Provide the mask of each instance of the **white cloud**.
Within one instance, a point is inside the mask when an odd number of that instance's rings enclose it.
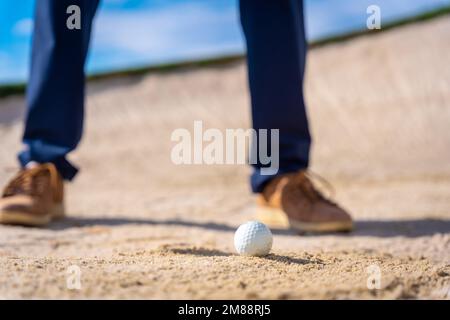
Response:
[[[20,36],[30,36],[33,30],[33,19],[29,18],[25,18],[16,22],[12,30],[15,35]]]
[[[199,52],[204,45],[206,49],[212,46],[211,42],[219,41],[221,36],[226,37],[226,34],[239,32],[237,13],[233,8],[220,10],[211,6],[196,4],[181,4],[159,9],[151,9],[131,11],[100,11],[96,24],[94,36],[94,46],[107,50],[119,50],[138,55],[150,54],[156,56],[172,55],[174,51],[185,50]],[[237,28],[229,28],[234,24]]]
[[[353,30],[357,30],[366,27],[366,20],[368,16],[366,10],[369,5],[376,4],[381,8],[382,25],[388,21],[394,20],[428,10],[441,6],[450,4],[450,0],[394,0],[379,0],[375,1],[371,0],[351,0],[339,1],[339,4],[330,4],[331,1],[306,0],[306,6],[307,10],[306,15],[308,35],[310,39],[316,39],[335,34],[344,33]]]

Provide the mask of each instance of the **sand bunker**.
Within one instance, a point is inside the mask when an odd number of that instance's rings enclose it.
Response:
[[[83,143],[71,157],[82,169],[81,174],[67,189],[69,218],[44,229],[0,226],[0,298],[276,298],[450,298],[450,68],[450,19],[445,17],[428,22],[411,25],[380,34],[312,50],[309,57],[306,90],[314,142],[311,168],[335,184],[337,201],[354,214],[357,230],[347,235],[300,236],[285,230],[274,230],[274,247],[271,255],[261,258],[246,258],[235,255],[232,241],[235,227],[253,217],[255,206],[248,185],[249,168],[242,166],[176,166],[170,160],[170,133],[177,128],[192,128],[194,120],[203,120],[204,127],[227,128],[247,128],[249,124],[249,102],[244,64],[102,81],[89,85],[86,129]],[[0,100],[0,168],[14,167],[22,128],[23,96]],[[81,273],[81,290],[67,289],[67,267],[77,265]],[[381,290],[371,290],[367,288],[370,266],[380,268]],[[5,184],[12,171],[0,170],[0,183]]]

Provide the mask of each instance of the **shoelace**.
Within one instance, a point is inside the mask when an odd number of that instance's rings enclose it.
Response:
[[[57,170],[54,165],[50,163],[41,164],[31,168],[24,169],[17,174],[10,182],[5,189],[3,193],[3,197],[11,196],[18,194],[25,194],[33,196],[37,196],[42,194],[45,190],[44,179],[39,179],[40,177],[44,177],[48,172],[50,180],[50,185],[52,189],[55,193],[59,192],[58,183],[59,175]],[[58,194],[54,194],[55,198],[59,196]]]
[[[324,188],[328,190],[330,194],[334,195],[334,189],[332,185],[324,178],[318,174],[310,170],[299,173],[298,178],[299,179],[297,184],[298,186],[309,200],[312,204],[318,201],[324,201],[330,204],[337,205],[327,197],[326,197],[318,190],[316,188],[312,182],[313,180],[317,181],[322,184]]]

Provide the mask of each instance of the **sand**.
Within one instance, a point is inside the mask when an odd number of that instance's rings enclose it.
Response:
[[[106,80],[89,84],[85,135],[80,148],[69,157],[83,169],[76,180],[67,186],[67,203],[69,218],[43,229],[0,226],[0,298],[131,298],[170,299],[239,298],[398,299],[413,298],[450,299],[450,58],[450,19],[445,17],[427,22],[410,25],[372,36],[315,49],[310,52],[305,90],[313,135],[312,170],[327,178],[335,187],[335,197],[355,217],[356,229],[351,234],[299,235],[287,230],[273,228],[274,244],[271,256],[257,258],[240,257],[233,251],[233,234],[238,225],[253,218],[256,206],[248,185],[249,168],[245,166],[176,166],[170,161],[171,133],[176,128],[192,129],[194,120],[203,120],[205,128],[247,128],[250,123],[245,66],[243,62],[224,66]],[[0,184],[6,183],[16,169],[15,154],[20,148],[24,97],[18,96],[0,100]],[[67,287],[68,268],[74,264],[81,269],[80,290],[72,290]],[[369,270],[375,266],[381,273],[380,289],[368,289]]]

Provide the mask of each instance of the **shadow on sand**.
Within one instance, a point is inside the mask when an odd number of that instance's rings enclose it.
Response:
[[[79,227],[102,226],[117,226],[133,224],[138,225],[170,226],[177,226],[199,228],[225,232],[235,232],[237,227],[223,223],[207,222],[199,222],[176,219],[167,219],[163,220],[130,218],[116,218],[112,217],[104,218],[91,218],[69,217],[65,219],[51,224],[48,228],[55,231],[65,230],[66,229]],[[278,235],[295,235],[296,233],[291,230],[271,228],[272,233]]]
[[[450,220],[438,219],[415,219],[413,220],[359,220],[355,222],[355,228],[353,232],[336,234],[345,237],[359,236],[384,237],[394,237],[401,236],[414,238],[415,237],[430,236],[436,234],[446,234],[450,233]],[[50,229],[56,231],[79,227],[100,226],[118,226],[132,224],[142,225],[169,226],[178,226],[198,228],[227,232],[233,232],[237,229],[235,226],[222,223],[208,222],[197,222],[178,219],[157,220],[151,219],[116,218],[112,217],[104,218],[87,218],[71,217],[49,225]],[[297,234],[294,230],[271,228],[272,233],[276,235],[288,236],[292,236]],[[303,236],[312,236],[307,234],[303,234]]]
[[[178,254],[193,255],[201,257],[213,257],[211,256],[222,257],[234,256],[238,255],[227,252],[215,249],[192,247],[185,248],[183,247],[172,247],[167,249],[173,253]],[[257,258],[264,259],[274,261],[286,264],[300,264],[300,265],[312,263],[320,263],[320,261],[312,261],[304,259],[281,255],[275,254],[270,254],[268,255],[259,257]]]
[[[355,236],[391,237],[401,236],[414,238],[415,237],[431,236],[435,234],[446,234],[450,233],[450,220],[442,219],[415,219],[413,220],[376,220],[356,221],[355,225],[355,229],[351,234]]]

